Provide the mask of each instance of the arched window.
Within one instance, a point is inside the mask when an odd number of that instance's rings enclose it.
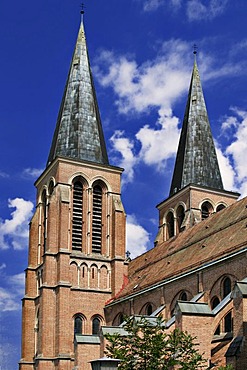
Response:
[[[232,313],[230,312],[225,316],[224,321],[224,329],[225,333],[227,333],[232,332],[233,327],[232,322]]]
[[[38,331],[39,333],[39,310],[38,308],[36,315],[35,322],[34,333],[35,331],[34,339],[35,355],[39,354],[38,353],[39,345],[38,341],[39,339]]]
[[[213,208],[211,203],[207,201],[203,203],[201,207],[201,214],[202,220],[208,218],[211,213],[213,212]]]
[[[218,306],[220,302],[219,298],[216,295],[211,301],[211,308],[212,310]],[[214,335],[220,335],[220,324],[219,324],[216,329],[214,333]]]
[[[216,212],[218,212],[226,208],[227,207],[223,204],[219,204],[216,209]]]
[[[170,211],[167,215],[166,220],[167,226],[168,238],[170,238],[174,236],[175,235],[174,232],[174,216],[172,212]]]
[[[118,326],[122,324],[124,320],[124,317],[122,313],[120,313],[116,315],[112,323],[112,326]]]
[[[92,228],[92,252],[95,253],[101,253],[102,232],[102,189],[99,185],[95,185],[93,188],[93,207]]]
[[[187,293],[186,292],[182,292],[180,296],[180,300],[184,301],[188,301]]]
[[[211,308],[213,309],[217,307],[220,302],[219,298],[218,297],[214,297],[211,302]]]
[[[92,321],[92,334],[95,335],[99,335],[100,329],[100,319],[98,317],[94,317]]]
[[[182,225],[185,215],[184,207],[181,204],[177,209],[176,215],[177,219],[178,231],[181,232],[183,228],[182,229]]]
[[[100,272],[100,288],[103,289],[107,289],[108,287],[108,272],[107,267],[103,265],[102,267],[101,265]]]
[[[43,217],[43,249],[44,253],[46,251],[47,233],[47,199],[46,190],[43,190],[42,195],[42,200],[41,198],[42,203]]]
[[[223,298],[225,298],[231,291],[231,281],[229,277],[226,277],[223,282]]]
[[[82,320],[81,316],[76,316],[74,319],[74,334],[82,334]]]
[[[73,185],[73,205],[72,226],[72,248],[75,249],[81,249],[82,247],[82,229],[83,213],[82,215],[83,209],[83,186],[81,182],[82,181],[75,181]]]
[[[36,315],[35,325],[35,329],[38,333],[39,329],[39,310],[38,308]]]
[[[146,307],[146,314],[150,316],[152,314],[153,310],[151,303],[150,305],[149,303]]]
[[[84,262],[81,267],[81,285],[83,288],[88,287],[88,277],[89,279],[88,272],[88,267]]]
[[[124,317],[122,313],[120,313],[118,318],[119,324],[120,326],[123,322],[124,320]]]
[[[53,193],[54,189],[54,183],[52,179],[49,184],[48,191],[50,197]]]

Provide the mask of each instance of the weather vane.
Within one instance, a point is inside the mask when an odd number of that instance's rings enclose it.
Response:
[[[193,54],[196,55],[197,54],[197,50],[198,48],[196,44],[195,43],[193,47],[194,49]]]

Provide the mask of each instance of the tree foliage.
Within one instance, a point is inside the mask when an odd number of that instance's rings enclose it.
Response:
[[[133,317],[127,318],[123,326],[126,334],[122,335],[118,333],[112,334],[106,334],[105,336],[108,341],[106,348],[106,353],[109,357],[121,359],[119,369],[124,370],[170,370],[174,368],[184,370],[197,370],[201,368],[204,362],[203,358],[195,348],[194,338],[187,333],[176,329],[172,333],[167,333],[163,319],[159,317],[153,322],[148,321],[145,317],[138,318]]]

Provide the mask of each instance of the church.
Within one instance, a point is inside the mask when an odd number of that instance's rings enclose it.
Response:
[[[247,344],[244,337],[247,332],[247,241],[247,198],[238,200],[240,194],[224,190],[204,98],[195,54],[191,80],[171,185],[169,197],[158,204],[159,220],[154,247],[132,261],[126,254],[126,216],[121,197],[121,177],[123,169],[109,163],[88,54],[83,21],[80,27],[49,154],[46,168],[35,183],[37,191],[35,212],[30,223],[28,266],[26,270],[25,293],[22,303],[22,353],[18,370],[91,370],[90,362],[104,356],[104,332],[119,331],[125,316],[142,315],[148,318],[163,315],[168,332],[178,328],[194,336],[199,350],[207,361],[207,368],[216,368],[220,365],[231,364],[235,370],[244,370],[247,366]]]

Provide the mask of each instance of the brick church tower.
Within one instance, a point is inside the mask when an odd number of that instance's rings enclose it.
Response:
[[[100,348],[98,333],[101,325],[105,324],[104,313],[105,302],[111,300],[121,288],[126,268],[125,259],[125,214],[121,200],[121,179],[122,169],[109,165],[103,133],[88,56],[83,23],[81,23],[53,139],[46,169],[35,183],[37,190],[36,210],[30,225],[29,257],[26,272],[26,286],[23,301],[22,336],[22,357],[19,364],[19,370],[41,369],[46,370],[55,369],[72,370],[77,365],[76,350],[74,340],[75,334],[79,334],[83,350],[80,360],[83,364],[80,369],[90,369],[88,361],[99,358]]]

